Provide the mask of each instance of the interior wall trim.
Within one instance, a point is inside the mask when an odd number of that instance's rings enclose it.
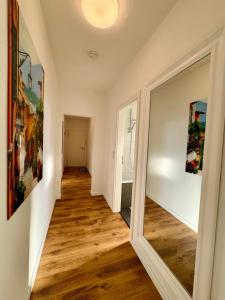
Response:
[[[90,192],[91,196],[94,196],[92,197],[97,196],[101,196],[104,194],[102,192],[98,191],[91,190]]]
[[[47,225],[45,229],[44,236],[43,234],[43,239],[40,247],[38,253],[35,264],[31,277],[29,284],[28,291],[27,300],[31,300],[30,299],[32,292],[35,281],[37,274],[41,258],[45,243],[48,231],[52,216],[55,205],[55,204],[57,200],[56,199],[53,203],[51,211]]]
[[[163,203],[160,202],[154,199],[154,202],[164,209],[172,215],[177,219],[179,220],[186,225],[191,229],[196,232],[198,232],[198,227],[196,226],[192,223],[191,223],[186,219],[173,210]],[[151,199],[152,199],[151,195],[150,194],[146,192],[146,196]]]

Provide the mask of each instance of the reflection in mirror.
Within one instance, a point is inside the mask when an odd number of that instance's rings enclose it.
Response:
[[[207,100],[209,93],[209,76],[210,56],[207,56],[155,89],[151,91],[148,158],[147,171],[144,228],[144,236],[189,293],[193,295],[193,288],[196,250],[201,192],[205,134],[207,107]]]

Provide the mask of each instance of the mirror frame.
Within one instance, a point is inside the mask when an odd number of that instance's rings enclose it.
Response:
[[[132,244],[137,254],[160,293],[163,299],[180,300],[209,300],[211,293],[212,278],[214,258],[214,252],[217,218],[217,214],[220,184],[221,170],[223,147],[225,105],[225,93],[224,88],[225,84],[225,31],[221,30],[217,34],[203,43],[151,83],[147,85],[142,94],[142,101],[143,99],[141,114],[142,118],[139,138],[138,142],[140,146],[137,157],[137,175],[136,179],[140,184],[137,185],[135,193],[135,201]],[[202,182],[200,206],[198,239],[197,244],[193,295],[193,299],[188,293],[143,235],[145,199],[146,173],[150,112],[151,91],[158,87],[209,54],[210,56],[210,81],[207,116],[204,163],[205,167],[202,176]],[[217,158],[216,163],[213,159],[213,156]]]

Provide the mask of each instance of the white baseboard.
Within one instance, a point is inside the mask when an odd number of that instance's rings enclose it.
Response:
[[[160,294],[163,300],[190,300],[192,299],[177,279],[172,273],[148,242],[144,237],[140,237],[135,240],[131,241],[131,243],[136,253],[141,261],[147,272]]]
[[[169,208],[169,207],[158,201],[152,200],[153,201],[160,206],[166,210],[172,215],[184,224],[188,226],[190,228],[196,232],[198,232],[198,227],[192,223],[187,220],[187,219],[182,217],[182,216],[178,214],[174,211]],[[148,198],[152,199],[152,197],[147,193],[146,193]]]
[[[114,212],[110,202],[108,201],[108,197],[104,194],[103,193],[104,198],[106,201],[112,212]]]
[[[91,168],[90,169],[87,165],[86,167],[87,169],[91,177],[92,177],[92,173]]]
[[[35,281],[36,277],[40,262],[43,250],[47,235],[50,223],[52,216],[52,215],[55,205],[56,199],[53,204],[52,210],[48,221],[48,227],[47,225],[45,231],[41,245],[39,249],[37,258],[34,269],[32,273],[31,279],[29,283],[29,286],[28,295],[27,299],[30,300],[31,295],[32,291]]]
[[[91,190],[90,194],[91,192],[91,196],[103,196],[105,200],[110,208],[112,212],[114,212],[112,207],[109,201],[108,200],[107,196],[103,193],[100,193],[94,192]]]
[[[59,193],[58,193],[56,198],[57,200],[62,198],[62,196],[61,192]]]
[[[102,192],[99,192],[91,190],[90,192],[91,196],[102,196],[103,195]]]

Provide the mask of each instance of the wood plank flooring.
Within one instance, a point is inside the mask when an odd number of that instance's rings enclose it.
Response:
[[[62,183],[62,199],[56,201],[56,203],[43,252],[31,299],[36,300],[48,299],[53,300],[63,299],[68,300],[79,299],[77,300],[101,299],[106,300],[135,299],[146,300],[144,299],[157,300],[161,298],[136,255],[129,242],[129,232],[127,227],[120,214],[113,214],[107,204],[103,197],[90,197],[90,185],[91,179],[87,171],[82,171],[76,168],[70,168],[65,170],[65,174]]]
[[[197,240],[197,233],[184,224],[152,200],[146,197],[144,235],[156,251],[191,295],[193,294],[193,287],[195,263]]]

